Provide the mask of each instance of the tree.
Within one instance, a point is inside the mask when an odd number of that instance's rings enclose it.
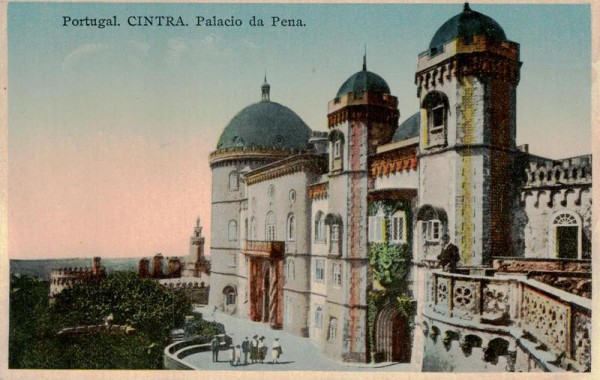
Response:
[[[191,312],[191,303],[180,293],[170,291],[151,279],[139,279],[133,272],[117,272],[102,280],[83,282],[61,292],[50,306],[48,302],[48,284],[29,277],[11,276],[10,339],[10,368],[137,369],[156,369],[162,367],[162,353],[170,338],[170,330],[183,324],[184,316]],[[109,314],[113,315],[113,324],[134,326],[138,332],[134,335],[115,334],[104,332],[73,335],[56,335],[60,329],[67,327],[102,324]]]

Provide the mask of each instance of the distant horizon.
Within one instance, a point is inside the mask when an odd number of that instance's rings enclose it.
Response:
[[[414,79],[418,54],[426,50],[435,32],[444,22],[462,11],[463,4],[259,4],[57,3],[12,3],[8,4],[7,26],[8,44],[8,257],[12,260],[36,260],[82,258],[139,258],[161,253],[166,257],[186,257],[197,215],[202,221],[206,257],[210,257],[211,175],[208,159],[226,125],[242,108],[259,101],[265,70],[271,87],[271,99],[292,109],[315,131],[326,131],[327,104],[347,77],[360,70],[366,44],[368,69],[384,78],[399,102],[400,124],[419,110]],[[490,16],[502,26],[508,39],[521,45],[521,80],[517,90],[517,145],[528,144],[530,154],[557,160],[591,154],[591,4],[470,4],[472,9]],[[191,24],[186,27],[129,27],[128,16],[151,15],[179,15]],[[269,21],[271,16],[304,20],[305,27],[249,27],[252,15]],[[117,18],[122,26],[92,27],[63,25],[63,18]],[[239,27],[195,26],[195,16],[213,17],[238,18],[245,24]]]

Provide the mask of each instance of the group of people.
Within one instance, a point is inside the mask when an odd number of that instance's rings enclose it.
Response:
[[[248,356],[250,356],[250,360],[252,364],[260,363],[264,363],[268,352],[268,348],[265,342],[265,337],[263,336],[259,338],[256,334],[251,341],[246,336],[242,343],[237,345],[232,344],[228,347],[229,355],[229,361],[231,366],[248,365]],[[271,363],[276,364],[283,353],[279,338],[275,338],[272,345],[271,354],[272,359]],[[215,336],[211,343],[211,348],[213,355],[213,362],[218,362],[218,353],[220,349],[219,337]]]

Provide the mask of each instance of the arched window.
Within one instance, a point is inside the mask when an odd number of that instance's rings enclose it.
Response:
[[[334,130],[330,132],[329,137],[328,136],[331,146],[331,170],[339,170],[343,169],[342,158],[343,158],[344,134],[338,130]]]
[[[340,241],[341,225],[338,223],[332,223],[330,226],[330,253],[339,254],[340,252]]]
[[[321,329],[322,327],[322,322],[323,314],[321,305],[316,307],[314,318],[315,320],[315,327]]]
[[[239,188],[239,175],[237,171],[232,171],[229,175],[229,190],[232,191],[237,191]]]
[[[268,241],[275,241],[276,231],[276,220],[275,216],[273,212],[270,212],[267,214],[266,221],[265,229],[266,233],[265,240]]]
[[[238,238],[237,223],[235,220],[230,220],[232,221],[229,221],[228,235],[229,241],[237,241]]]
[[[286,278],[292,280],[295,278],[295,265],[293,260],[291,259],[287,259],[286,264],[285,270]]]
[[[406,216],[404,211],[396,211],[391,217],[390,240],[393,243],[399,244],[402,243],[406,243]]]
[[[328,341],[332,342],[335,341],[336,337],[337,327],[337,318],[330,318],[328,333]]]
[[[228,285],[223,289],[224,303],[226,305],[235,305],[236,301],[236,291],[234,287]]]
[[[257,237],[256,218],[254,217],[251,218],[250,227],[250,235],[251,239],[256,239]]]
[[[550,236],[550,249],[552,250],[550,256],[561,258],[576,259],[581,257],[581,243],[582,239],[581,218],[576,214],[566,210],[562,210],[554,215],[551,221],[551,225],[549,230]]]
[[[287,240],[291,241],[295,240],[295,219],[293,214],[289,214],[288,216],[287,223],[287,229],[286,227],[287,235]]]
[[[445,146],[447,143],[447,121],[449,110],[448,98],[442,93],[438,91],[432,91],[423,99],[422,108],[426,109],[427,133],[427,148],[438,146]]]
[[[248,220],[249,219],[245,218],[244,223],[244,237],[247,241],[249,237],[248,233],[249,231]]]
[[[318,211],[315,218],[314,234],[315,238],[314,237],[315,242],[324,243],[326,239],[325,238],[325,217],[323,212],[319,211]]]

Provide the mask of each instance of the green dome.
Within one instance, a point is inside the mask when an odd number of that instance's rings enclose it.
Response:
[[[231,120],[222,133],[216,149],[224,149],[238,147],[249,147],[253,146],[267,148],[282,149],[305,150],[312,131],[301,118],[290,109],[278,103],[264,100],[246,107],[242,110]]]
[[[447,21],[438,29],[430,43],[429,49],[438,48],[449,42],[458,38],[468,39],[478,35],[483,35],[492,40],[498,42],[507,40],[506,36],[501,26],[493,19],[476,11],[472,11],[466,2],[463,12],[451,18]]]
[[[382,77],[372,72],[368,71],[364,68],[363,70],[356,73],[347,79],[342,85],[338,91],[336,97],[338,97],[350,93],[363,93],[369,91],[375,91],[390,94],[390,90],[388,85]]]

